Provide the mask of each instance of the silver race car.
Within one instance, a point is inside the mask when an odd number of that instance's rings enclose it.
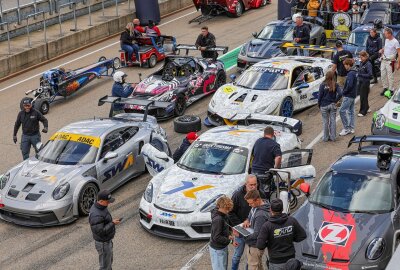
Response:
[[[100,118],[82,121],[70,124],[57,131],[41,149],[37,156],[24,161],[11,169],[0,178],[0,218],[6,221],[25,226],[49,226],[69,223],[77,219],[81,215],[88,215],[91,205],[95,202],[98,191],[102,189],[114,190],[129,180],[145,171],[145,165],[143,157],[140,153],[143,145],[150,143],[159,150],[170,154],[165,132],[158,124],[154,117],[141,114],[121,114],[109,119]],[[133,99],[122,99],[107,96],[99,100],[99,105],[106,103],[114,103],[133,104],[150,107],[154,105],[163,107],[162,103],[155,104],[151,101],[137,101]]]
[[[186,240],[195,239],[206,239],[210,237],[211,221],[210,211],[215,207],[216,200],[223,195],[231,196],[236,189],[243,185],[250,166],[252,149],[257,139],[263,136],[263,130],[266,124],[251,124],[246,125],[216,127],[202,134],[190,147],[176,164],[164,153],[157,150],[149,144],[144,146],[142,151],[148,169],[151,174],[155,175],[149,183],[141,200],[139,209],[141,225],[151,233],[169,238]],[[300,176],[312,180],[315,175],[315,169],[310,163],[311,159],[307,150],[300,150],[300,142],[295,134],[281,126],[274,126],[276,141],[280,143],[283,151],[298,149],[283,155],[283,167],[292,174],[290,179],[296,179]],[[296,159],[300,162],[289,162],[297,155],[305,158]]]

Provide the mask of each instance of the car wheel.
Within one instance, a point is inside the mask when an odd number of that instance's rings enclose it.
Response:
[[[44,115],[48,113],[50,108],[49,102],[48,101],[44,99],[39,99],[38,97],[34,103],[34,108],[39,111]]]
[[[178,117],[174,119],[174,131],[178,133],[184,133],[186,134],[190,132],[196,132],[201,130],[201,121],[200,117],[191,115],[184,115]]]
[[[326,46],[327,42],[326,34],[324,32],[321,36],[321,37],[319,45],[322,46]]]
[[[235,9],[234,13],[232,14],[234,18],[235,16],[236,18],[241,16],[243,14],[244,8],[242,1],[238,1],[236,6]]]
[[[32,103],[33,98],[29,97],[25,97],[21,99],[20,104],[20,109],[23,110],[24,109],[23,106],[23,102],[26,100],[30,100],[31,104]]]
[[[266,6],[268,4],[268,0],[262,0],[260,7]]]
[[[183,115],[185,111],[187,106],[186,101],[184,96],[178,96],[175,102],[175,115],[179,116]]]
[[[216,90],[222,86],[222,85],[226,84],[226,76],[225,72],[221,71],[220,70],[217,74],[215,81],[215,84],[214,89]]]
[[[118,70],[117,69],[121,68],[121,61],[119,57],[115,57],[113,60],[113,66],[114,70]]]
[[[292,117],[293,115],[294,108],[292,99],[290,97],[286,97],[282,102],[281,104],[280,111],[279,115],[281,116],[288,117]]]
[[[101,62],[106,60],[108,59],[104,56],[101,56],[98,61],[99,62]]]
[[[79,196],[78,206],[78,210],[80,215],[86,216],[89,214],[91,206],[96,202],[98,191],[98,189],[96,185],[92,183],[87,183],[81,190]]]
[[[149,59],[148,62],[148,67],[150,68],[154,67],[157,63],[157,58],[155,54],[152,54]]]

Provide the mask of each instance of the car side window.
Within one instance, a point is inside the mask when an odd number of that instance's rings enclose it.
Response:
[[[296,67],[292,72],[292,76],[291,81],[292,83],[291,88],[295,86],[295,83],[304,69],[304,67]]]
[[[100,159],[104,157],[109,151],[115,151],[123,145],[132,138],[133,138],[136,133],[138,132],[139,128],[137,127],[124,127],[113,131],[107,135],[104,141],[102,149],[100,156]]]
[[[323,78],[323,69],[320,67],[314,67],[313,69],[313,73],[315,80],[317,80]]]

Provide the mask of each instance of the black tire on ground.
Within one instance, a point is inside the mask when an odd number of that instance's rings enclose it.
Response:
[[[267,6],[265,5],[270,4],[268,0],[262,0],[260,7]]]
[[[29,97],[25,97],[21,99],[20,104],[20,109],[23,110],[23,104],[24,100],[30,100],[31,104],[33,99],[34,98]]]
[[[174,131],[178,133],[182,133],[186,134],[190,132],[196,132],[201,130],[201,121],[200,117],[192,115],[184,115],[182,116],[176,117],[174,120]]]
[[[97,187],[94,183],[87,183],[81,190],[79,194],[78,203],[78,209],[79,213],[81,216],[85,216],[89,215],[90,209],[91,206],[96,202],[98,191],[99,191]]]
[[[150,68],[154,67],[157,63],[157,58],[155,54],[152,54],[148,60],[148,67]]]
[[[48,101],[44,99],[38,98],[34,103],[33,107],[44,115],[48,113],[50,109],[50,106]]]
[[[108,59],[104,56],[101,56],[98,61],[99,62],[101,62],[106,60]]]

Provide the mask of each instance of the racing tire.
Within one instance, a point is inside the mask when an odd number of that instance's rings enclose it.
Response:
[[[219,71],[217,74],[215,81],[214,89],[217,90],[223,85],[226,84],[226,75],[224,71]]]
[[[34,101],[33,107],[44,115],[45,115],[49,112],[50,108],[50,105],[48,101],[47,100],[38,98],[35,102]]]
[[[99,191],[97,187],[94,183],[89,183],[85,185],[84,185],[82,189],[80,191],[78,199],[78,209],[79,213],[81,216],[85,216],[89,215],[90,209],[92,205],[96,202],[97,196],[97,195]]]
[[[197,132],[201,130],[201,121],[200,117],[192,115],[184,115],[182,116],[176,117],[174,120],[174,131],[178,133],[182,133],[186,134],[190,132]]]
[[[104,56],[101,56],[98,60],[98,62],[101,62],[106,60],[108,59]]]
[[[23,106],[23,102],[26,100],[30,100],[31,104],[32,103],[33,98],[29,97],[25,97],[21,99],[20,104],[20,109],[23,110],[24,109]]]
[[[149,59],[148,62],[148,67],[150,68],[154,68],[152,67],[156,66],[157,62],[157,58],[155,54],[152,54]]]
[[[243,5],[242,1],[238,1],[237,4],[237,6],[235,8],[235,12],[233,13],[228,13],[231,17],[235,17],[236,18],[240,17],[243,13],[244,9],[244,5]]]
[[[293,116],[294,108],[292,99],[290,97],[286,97],[282,102],[280,107],[279,114],[281,116],[287,117],[291,117]]]
[[[321,36],[319,44],[321,46],[326,46],[327,42],[326,34],[324,32]]]
[[[268,0],[262,0],[261,3],[260,7],[262,7],[266,6],[269,2]]]
[[[178,116],[182,116],[184,113],[187,107],[186,101],[184,96],[178,96],[175,102],[175,115]]]
[[[115,57],[113,60],[113,69],[116,70],[121,68],[121,61],[119,57]]]

